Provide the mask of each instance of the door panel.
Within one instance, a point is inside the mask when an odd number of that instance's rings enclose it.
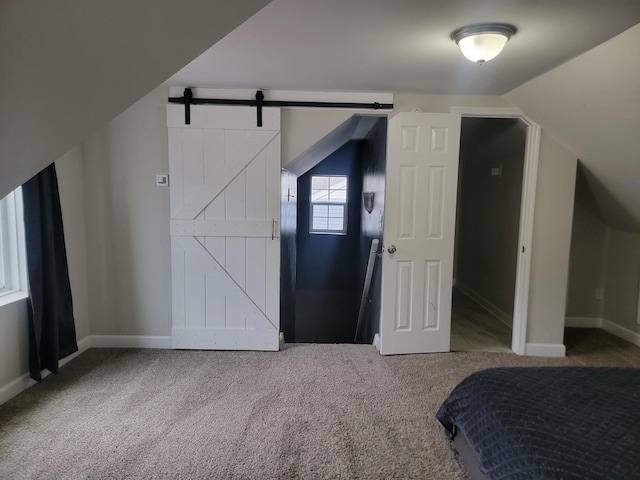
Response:
[[[385,204],[386,216],[384,229],[385,249],[383,260],[383,296],[380,344],[382,354],[443,352],[449,350],[454,237],[460,128],[460,116],[447,114],[401,113],[389,121]],[[392,244],[396,249],[393,254],[389,249]]]
[[[279,276],[280,158],[279,109],[265,109],[263,113],[263,128],[256,127],[255,109],[246,107],[214,107],[192,106],[192,125],[184,125],[184,107],[169,105],[167,109],[169,133],[172,257],[173,322],[172,339],[174,348],[278,350],[279,346]]]

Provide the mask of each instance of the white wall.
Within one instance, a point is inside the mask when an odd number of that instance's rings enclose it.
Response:
[[[29,371],[28,350],[28,325],[27,300],[23,299],[0,307],[0,390],[10,383],[16,380]]]
[[[167,139],[165,108],[168,88],[158,88],[90,136],[82,145],[71,150],[57,161],[78,341],[93,335],[170,336],[171,316],[169,213],[169,189],[155,186],[155,174],[168,172]],[[528,334],[527,343],[562,344],[576,159],[543,132],[534,228]],[[28,372],[26,314],[26,303],[22,301],[0,308],[0,387]],[[426,95],[395,95],[396,109],[448,112],[451,106],[510,106],[501,97],[453,97]],[[344,121],[344,115],[328,115],[322,111],[290,110],[287,120],[298,127],[322,124],[327,131]],[[312,146],[317,131],[305,136],[301,131],[302,140],[296,135],[283,135],[283,151],[292,152]]]
[[[90,331],[88,305],[87,270],[84,188],[82,153],[80,147],[76,147],[55,161],[59,187],[70,281],[72,293],[76,335],[78,342],[88,338]],[[0,401],[6,399],[5,393],[10,396],[20,391],[21,387],[29,384],[24,378],[29,374],[28,325],[27,298],[13,303],[0,307]],[[14,388],[6,390],[12,384]]]
[[[640,346],[640,326],[638,322],[638,311],[640,280],[640,234],[616,229],[606,225],[591,211],[587,211],[584,206],[576,205],[574,216],[574,231],[571,250],[572,270],[569,285],[567,315],[569,324],[599,326],[610,332]],[[594,299],[596,287],[604,289],[604,300]]]
[[[570,267],[566,316],[574,318],[588,318],[601,319],[603,316],[604,300],[595,298],[596,288],[605,288],[605,270],[608,235],[608,228],[602,219],[597,205],[582,171],[579,165],[576,181],[575,199],[570,258]]]
[[[406,94],[394,94],[394,109],[391,114],[390,118],[399,112],[409,112],[418,109],[423,112],[442,113],[449,113],[451,108],[456,106],[473,107],[512,107],[514,106],[501,96],[462,96],[440,95]]]
[[[156,186],[156,173],[168,173],[166,106],[169,89],[162,87],[155,90],[90,136],[82,145],[85,168],[86,225],[87,229],[89,308],[92,335],[123,335],[170,336],[171,316],[169,211],[169,188]]]
[[[267,4],[269,0],[245,0],[241,2],[189,0],[108,0],[61,0],[53,2],[30,0],[3,0],[0,9],[0,56],[3,73],[0,81],[0,199],[81,141],[95,129],[129,106],[152,88],[160,84]]]
[[[281,109],[281,162],[283,167],[307,150],[356,113],[354,110],[296,109]]]
[[[613,229],[609,229],[608,245],[606,259],[604,319],[621,326],[636,334],[640,334],[640,327],[637,323],[638,294],[640,281],[640,234],[627,232]]]
[[[637,181],[630,180],[640,178],[640,163],[638,159],[640,144],[638,106],[640,102],[640,65],[637,48],[640,43],[640,23],[617,36],[563,64],[525,83],[506,94],[505,98],[521,109],[575,155],[590,173],[588,179],[594,195],[608,224],[622,230],[640,232],[640,198]]]
[[[577,159],[543,131],[541,137],[531,254],[530,292],[528,310],[527,344],[563,345],[564,322],[569,265],[569,261]]]
[[[171,324],[169,214],[169,189],[155,186],[155,174],[168,171],[165,107],[168,89],[158,88],[92,135],[82,146],[84,160],[88,265],[89,312],[92,335],[132,335],[169,336]],[[532,250],[532,271],[528,335],[527,342],[562,344],[576,159],[543,132]],[[399,95],[393,96],[397,109],[449,112],[451,106],[474,106],[509,107],[508,102],[499,97],[454,97],[430,95]],[[300,125],[323,125],[329,132],[333,121],[337,127],[344,119],[342,115],[328,115],[321,110],[291,110],[287,114],[290,123],[302,118]],[[305,136],[309,144],[305,149],[294,136],[282,134],[283,151],[305,150],[314,142],[315,134]]]
[[[87,245],[86,236],[85,213],[84,171],[82,157],[82,151],[79,145],[55,161],[62,213],[69,274],[73,300],[73,309],[77,340],[80,341],[90,334],[88,303]]]
[[[285,166],[320,140],[356,113],[367,115],[385,113],[364,110],[309,109],[298,108],[294,109],[283,109],[281,113],[282,131],[282,165]],[[485,107],[512,107],[512,105],[501,97],[495,96],[456,96],[412,94],[393,94],[394,109],[389,114],[389,119],[399,112],[419,109],[426,112],[449,113],[452,106]]]

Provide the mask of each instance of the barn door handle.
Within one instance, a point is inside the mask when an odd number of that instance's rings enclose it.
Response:
[[[271,239],[274,240],[275,238],[276,222],[275,218],[273,219],[272,220],[272,234]]]

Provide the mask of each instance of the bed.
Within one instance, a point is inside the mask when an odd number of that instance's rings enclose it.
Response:
[[[497,368],[480,371],[469,376],[456,387],[442,405],[436,415],[455,447],[471,479],[476,480],[542,479],[553,480],[640,479],[640,369],[627,368],[560,367],[526,367],[522,368]]]

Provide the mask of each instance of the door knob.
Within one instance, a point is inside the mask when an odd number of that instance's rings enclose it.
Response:
[[[389,254],[393,254],[395,253],[397,249],[395,245],[390,245],[387,249],[387,250]]]

